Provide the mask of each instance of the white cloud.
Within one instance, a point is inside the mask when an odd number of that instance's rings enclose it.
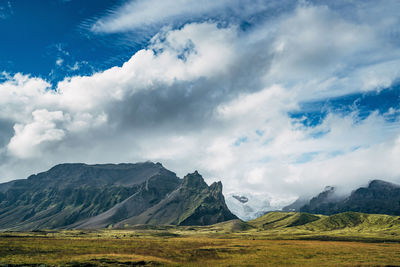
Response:
[[[97,126],[107,121],[107,110],[127,98],[143,90],[147,91],[159,85],[168,86],[178,82],[186,82],[202,78],[206,79],[220,74],[226,70],[234,57],[232,42],[236,33],[234,28],[218,29],[215,24],[204,23],[187,25],[180,30],[166,32],[162,37],[166,41],[160,42],[157,36],[153,39],[153,45],[148,49],[139,51],[127,62],[121,67],[117,67],[89,76],[77,76],[60,81],[55,90],[50,90],[50,84],[40,78],[31,78],[27,75],[17,74],[12,77],[6,75],[6,82],[0,84],[0,101],[4,104],[2,110],[6,119],[16,120],[15,135],[10,144],[10,151],[17,151],[14,155],[23,157],[34,156],[34,148],[38,147],[43,141],[31,146],[28,142],[21,142],[19,146],[15,145],[33,131],[41,130],[34,115],[34,126],[29,119],[31,113],[35,114],[38,109],[49,109],[63,112],[68,119],[65,130],[75,131],[82,128],[86,129],[92,126]],[[185,50],[188,43],[193,45],[191,51],[187,51],[184,58],[180,57],[181,50]],[[28,146],[26,155],[20,151],[24,150],[23,146]],[[162,51],[155,53],[152,48]],[[45,126],[52,128],[53,124]]]
[[[358,61],[363,60],[359,55],[364,55],[376,47],[375,33],[370,27],[345,20],[330,10],[327,6],[317,7],[299,7],[292,16],[282,22],[279,26],[277,37],[274,43],[275,49],[275,56],[270,75],[275,79],[285,79],[289,70],[291,79],[300,80],[309,80],[316,76],[321,76],[335,72],[347,67],[346,64],[353,63],[349,57],[356,57]]]
[[[268,1],[262,0],[220,0],[216,1],[210,0],[130,0],[121,6],[110,10],[104,17],[97,18],[91,26],[90,30],[95,33],[118,33],[134,31],[140,29],[152,30],[154,28],[159,28],[163,26],[172,24],[183,25],[188,21],[195,22],[220,21],[234,23],[238,23],[244,20],[250,22],[257,19],[258,15],[268,16],[269,14],[279,15],[291,10],[297,3],[291,0]]]
[[[199,15],[206,14],[216,9],[224,7],[229,1],[225,0],[216,1],[208,0],[149,0],[145,1],[141,0],[131,1],[113,12],[113,15],[107,17],[99,20],[92,26],[92,31],[110,33],[131,30],[140,27],[156,23],[161,23],[174,17],[181,16],[189,17],[195,15]]]
[[[301,102],[358,92],[382,89],[393,84],[399,77],[399,49],[395,44],[387,45],[387,40],[381,34],[386,28],[395,26],[398,21],[386,19],[385,24],[371,24],[371,10],[364,10],[358,20],[352,20],[329,7],[309,4],[299,6],[291,12],[268,19],[263,24],[244,31],[233,23],[223,27],[216,22],[190,23],[178,29],[165,28],[154,37],[148,47],[137,52],[125,64],[88,76],[76,76],[65,79],[52,88],[45,80],[20,74],[12,76],[5,74],[0,87],[0,123],[7,126],[5,132],[0,131],[0,141],[6,140],[0,151],[3,162],[0,166],[0,177],[19,178],[61,162],[81,161],[91,163],[114,162],[159,161],[181,176],[196,169],[212,180],[222,179],[226,192],[247,191],[272,195],[276,204],[289,196],[318,191],[328,184],[336,184],[350,187],[362,184],[370,179],[379,178],[400,182],[400,170],[396,164],[400,156],[398,121],[387,121],[385,116],[399,114],[395,106],[385,115],[373,111],[366,119],[360,119],[356,110],[349,114],[330,112],[319,125],[310,127],[289,116],[288,111],[301,111]],[[157,1],[136,1],[106,20],[100,26],[102,31],[119,31],[157,20],[157,11],[149,10]],[[138,12],[139,7],[145,8],[143,17],[130,18],[132,12]],[[176,14],[166,9],[160,20]],[[386,13],[386,18],[397,17],[397,12]],[[214,4],[205,0],[205,8],[214,8]],[[198,2],[183,1],[196,6]],[[187,7],[179,7],[177,14]]]
[[[35,156],[41,156],[36,148],[40,145],[49,142],[62,140],[65,134],[65,133],[62,129],[58,129],[56,123],[64,120],[63,112],[59,111],[50,112],[44,109],[45,110],[35,110],[32,114],[33,118],[31,122],[25,125],[17,124],[14,127],[15,134],[11,139],[8,145],[8,151],[12,154],[20,158],[25,158]]]
[[[51,85],[47,82],[39,78],[32,78],[27,75],[23,75],[18,73],[11,77],[11,76],[3,72],[3,76],[6,81],[0,84],[0,117],[4,119],[10,119],[16,121],[22,121],[31,114],[35,106],[45,106],[46,104],[52,96],[52,92],[48,90]]]

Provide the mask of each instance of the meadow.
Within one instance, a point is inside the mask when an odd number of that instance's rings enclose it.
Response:
[[[339,215],[328,220],[331,216],[312,217],[298,213],[270,213],[263,217],[246,223],[236,220],[209,226],[158,226],[140,225],[124,229],[74,230],[52,230],[28,232],[0,232],[0,265],[49,266],[220,266],[280,266],[285,265],[308,266],[400,266],[400,232],[398,226],[400,222],[399,217],[382,215],[368,215],[353,213]],[[343,226],[343,220],[347,225]]]

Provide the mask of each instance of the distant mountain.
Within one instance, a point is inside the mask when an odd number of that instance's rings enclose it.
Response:
[[[166,169],[159,163],[146,162],[134,164],[107,164],[97,165],[75,164],[60,164],[45,172],[33,175],[25,179],[0,184],[0,229],[6,230],[23,230],[63,228],[92,228],[129,225],[139,223],[189,225],[205,225],[237,218],[227,209],[222,192],[222,183],[216,183],[208,187],[200,175],[196,172],[187,176],[182,180],[174,173]]]
[[[336,188],[331,186],[327,186],[318,196],[311,198],[311,200],[299,209],[303,212],[308,212],[318,214],[326,214],[325,211],[334,209],[338,202],[342,201],[344,197],[339,197],[336,193]]]
[[[310,198],[306,197],[300,197],[292,203],[282,208],[282,211],[289,212],[293,211],[294,212],[298,212],[303,206],[308,204],[310,202]]]
[[[350,211],[373,214],[377,214],[400,215],[400,186],[398,185],[380,180],[372,180],[367,187],[362,187],[354,191],[347,197],[338,197],[335,193],[335,189],[331,187],[312,199],[308,204],[303,206],[300,211],[309,213],[330,215],[332,214]]]

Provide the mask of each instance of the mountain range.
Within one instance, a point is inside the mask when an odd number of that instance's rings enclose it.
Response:
[[[158,163],[145,162],[133,164],[101,164],[97,165],[75,164],[60,164],[45,172],[29,176],[28,178],[0,184],[0,230],[33,230],[38,229],[75,228],[125,227],[136,224],[207,225],[225,221],[237,218],[226,206],[220,182],[208,186],[200,174],[196,171],[181,179]]]
[[[176,225],[180,226],[195,225],[211,225],[239,218],[246,221],[259,217],[276,208],[271,205],[268,197],[254,196],[250,194],[228,194],[226,201],[223,195],[221,182],[216,182],[208,186],[201,175],[196,171],[187,175],[182,179],[172,172],[163,167],[161,163],[144,162],[133,164],[103,164],[89,165],[81,163],[59,164],[47,171],[32,175],[27,178],[0,184],[0,231],[9,230],[68,229],[125,228],[140,224],[155,225]],[[368,186],[359,188],[346,197],[338,195],[335,187],[327,186],[324,191],[311,199],[300,198],[289,206],[284,207],[282,211],[300,211],[306,214],[318,214],[329,215],[346,212],[356,212],[395,215],[400,215],[400,186],[380,180],[372,180]],[[305,219],[315,218],[308,215],[302,215]]]
[[[327,186],[323,192],[308,200],[301,198],[294,203],[283,208],[283,211],[298,211],[316,214],[330,215],[349,211],[366,213],[371,214],[377,214],[400,215],[400,186],[395,184],[380,180],[373,180],[365,187],[361,187],[351,192],[349,196],[344,196],[337,194],[335,187]]]

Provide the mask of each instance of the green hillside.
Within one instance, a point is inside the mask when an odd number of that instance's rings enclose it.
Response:
[[[292,212],[271,212],[259,218],[246,223],[254,229],[246,231],[246,234],[253,234],[256,232],[258,236],[272,238],[295,239],[317,239],[348,240],[385,241],[383,240],[400,241],[400,216],[394,216],[378,214],[367,214],[355,212],[347,212],[329,216],[319,215],[314,215],[306,213]]]
[[[266,230],[271,229],[277,229],[281,228],[290,227],[300,226],[320,219],[320,216],[310,214],[306,213],[290,212],[270,212],[263,216],[254,220],[248,222],[248,224],[257,228]]]
[[[329,216],[295,212],[270,212],[263,216],[254,220],[246,222],[236,219],[205,226],[184,226],[160,225],[156,226],[142,225],[131,226],[123,228],[119,228],[119,231],[140,230],[141,234],[151,235],[160,233],[164,235],[195,236],[203,236],[213,238],[234,238],[257,239],[282,240],[318,240],[382,242],[400,242],[400,216],[395,216],[376,214],[366,214],[354,212],[347,212]]]

